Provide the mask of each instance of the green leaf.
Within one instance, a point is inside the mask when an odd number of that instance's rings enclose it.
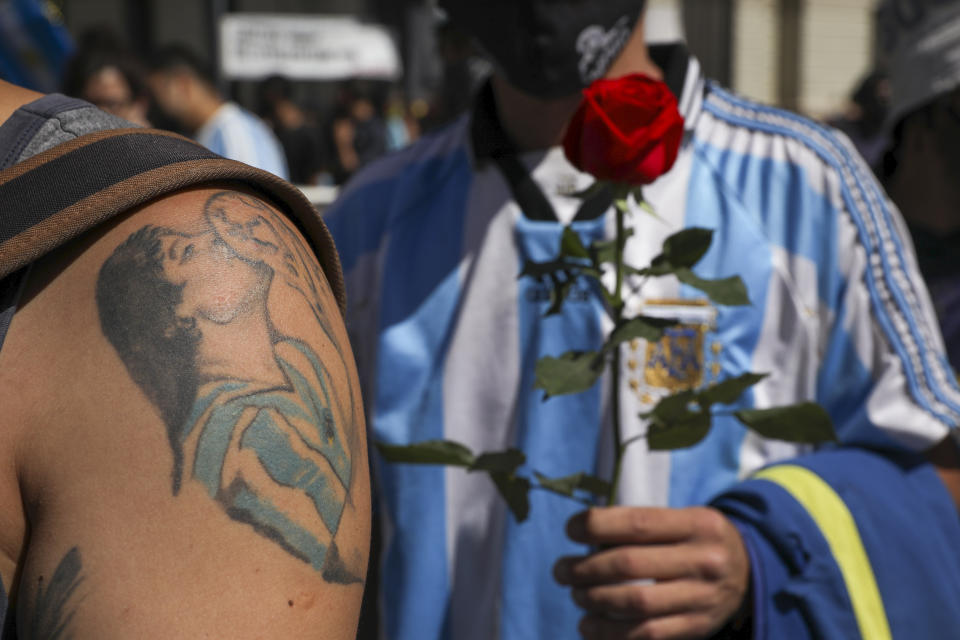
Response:
[[[709,249],[712,240],[713,230],[703,228],[694,227],[685,229],[670,236],[664,241],[661,255],[654,259],[653,265],[659,264],[658,260],[667,263],[674,268],[691,267],[697,263]]]
[[[615,257],[615,248],[616,244],[615,240],[605,240],[603,241],[596,241],[592,242],[589,249],[593,257],[595,264],[600,264],[608,262],[613,262]]]
[[[818,403],[806,402],[793,405],[760,410],[754,409],[736,411],[734,415],[746,426],[764,437],[792,442],[812,444],[837,440],[833,424],[829,415]]]
[[[635,271],[636,275],[644,276],[657,277],[675,274],[676,269],[667,264],[661,264],[656,266],[649,266]]]
[[[575,490],[582,490],[597,496],[606,497],[610,489],[610,483],[600,478],[582,472],[567,476],[556,478],[549,478],[538,472],[534,472],[540,486],[555,493],[572,498]]]
[[[662,423],[658,421],[650,424],[647,437],[648,445],[651,450],[672,450],[690,447],[700,442],[709,432],[711,424],[711,415],[707,412],[694,412],[688,411],[683,418]]]
[[[766,378],[767,374],[746,373],[742,375],[722,381],[707,388],[700,392],[698,400],[702,407],[706,408],[714,404],[731,404],[737,401],[746,390]]]
[[[684,390],[669,396],[662,398],[650,412],[640,414],[640,418],[651,419],[664,425],[683,420],[693,413],[691,406],[698,403],[698,394],[691,390]]]
[[[526,260],[521,271],[517,278],[530,277],[537,279],[559,272],[563,272],[568,269],[568,265],[562,260],[558,259],[541,262]]]
[[[562,260],[549,260],[545,262],[535,262],[532,260],[525,260],[522,268],[517,276],[518,279],[527,277],[539,279],[549,275],[558,271],[563,271],[566,267]]]
[[[470,471],[480,471],[505,473],[510,475],[514,474],[517,469],[526,462],[526,455],[520,450],[513,448],[498,452],[488,452],[477,456],[475,461],[469,468]]]
[[[583,392],[592,387],[596,382],[602,372],[603,359],[600,353],[593,351],[569,351],[558,358],[550,357],[545,357],[538,360],[535,367],[535,381],[534,388],[545,390],[545,397]]]
[[[583,474],[581,473],[558,478],[550,478],[538,472],[533,472],[538,481],[539,485],[545,489],[563,496],[572,497],[580,478]]]
[[[606,498],[610,492],[611,488],[611,483],[599,477],[587,474],[583,474],[577,486],[577,488],[599,497]]]
[[[457,442],[446,440],[431,440],[408,445],[393,445],[377,441],[376,446],[386,461],[394,463],[429,464],[436,464],[465,467],[469,467],[475,463],[475,456],[468,448]]]
[[[662,399],[649,413],[641,414],[640,418],[651,419],[647,435],[648,445],[651,450],[670,450],[692,446],[704,438],[710,430],[711,416],[709,412],[700,410],[698,404],[699,394],[692,390],[684,390]]]
[[[657,220],[666,224],[666,220],[661,216],[657,212],[648,202],[638,200],[638,207],[646,213]]]
[[[646,213],[659,220],[663,221],[663,219],[652,206],[644,197],[643,192],[643,186],[635,186],[630,192],[639,208],[646,212]]]
[[[530,481],[526,478],[498,472],[490,472],[490,476],[499,492],[506,502],[508,507],[518,522],[522,522],[526,520],[529,514],[529,491],[531,486]]]
[[[728,306],[741,306],[751,304],[746,287],[739,275],[726,278],[711,280],[701,278],[687,268],[677,268],[675,274],[680,281],[703,292],[716,304]]]
[[[639,316],[621,322],[609,336],[604,346],[604,351],[608,351],[623,342],[639,338],[653,343],[662,337],[664,329],[677,324],[677,320],[643,316]]]
[[[565,279],[561,279],[552,274],[550,277],[552,286],[551,293],[551,303],[544,315],[549,316],[559,314],[566,299],[572,287],[574,280],[569,275]]]
[[[562,233],[560,249],[560,255],[569,257],[589,259],[590,255],[587,249],[583,244],[578,234],[570,226],[565,226]]]
[[[615,262],[615,256],[616,240],[611,240],[595,241],[591,243],[589,250],[596,266],[605,263],[611,263]],[[631,228],[624,229],[623,240],[624,243],[635,234],[635,230]]]
[[[601,271],[591,265],[581,261],[559,259],[549,260],[551,261],[538,262],[527,260],[517,278],[530,277],[539,280],[552,275],[561,274],[568,278],[580,275],[586,275],[598,278],[601,276]]]
[[[613,308],[617,303],[617,297],[613,294],[607,289],[602,286],[600,288],[601,294],[608,308]]]

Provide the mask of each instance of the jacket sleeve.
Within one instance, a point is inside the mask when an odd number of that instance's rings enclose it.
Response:
[[[960,625],[960,555],[955,552],[960,535],[960,517],[932,467],[914,455],[881,453],[862,449],[843,448],[826,450],[783,464],[768,467],[718,497],[712,504],[726,513],[740,530],[751,559],[754,600],[753,637],[758,640],[923,638],[929,640],[955,638]]]

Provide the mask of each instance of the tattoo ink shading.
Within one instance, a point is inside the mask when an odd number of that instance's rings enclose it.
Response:
[[[79,603],[76,592],[83,583],[81,555],[77,547],[72,547],[60,562],[49,581],[44,580],[43,575],[38,578],[35,592],[24,619],[18,621],[15,637],[21,640],[70,640],[73,636],[71,629],[71,623]]]
[[[13,616],[10,610],[10,601],[2,579],[0,579],[0,638],[15,638],[16,636],[13,626]]]
[[[324,309],[322,275],[305,247],[268,206],[242,194],[224,191],[209,198],[204,209],[205,228],[188,234],[177,230],[146,226],[135,232],[105,261],[98,278],[96,296],[102,331],[117,351],[131,376],[163,418],[173,454],[172,491],[177,496],[184,482],[197,481],[231,518],[248,526],[321,573],[329,582],[348,583],[361,581],[343,563],[334,541],[350,491],[357,454],[357,409],[351,387],[343,399],[334,388],[327,366],[308,343],[284,334],[274,323],[269,309],[271,292],[290,290],[306,302],[317,325],[336,352],[344,372],[350,369]],[[305,502],[313,507],[309,517],[299,516],[277,505]]]

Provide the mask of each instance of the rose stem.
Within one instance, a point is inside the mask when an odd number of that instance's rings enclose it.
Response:
[[[621,354],[620,345],[615,345],[612,351],[612,381],[612,396],[611,401],[613,429],[614,459],[614,469],[606,504],[611,507],[616,499],[621,471],[624,448],[621,435],[620,396],[620,370]],[[626,189],[621,189],[617,195],[615,208],[616,214],[616,231],[614,257],[615,275],[615,286],[613,298],[613,313],[614,329],[620,324],[623,315],[624,303],[622,292],[623,280],[623,267],[624,229],[625,209],[627,196]]]

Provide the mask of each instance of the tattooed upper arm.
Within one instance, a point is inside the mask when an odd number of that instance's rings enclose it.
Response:
[[[275,288],[293,292],[310,309],[318,331],[336,348],[339,368],[346,369],[345,356],[332,333],[329,314],[321,297],[323,278],[305,246],[271,208],[254,198],[236,192],[219,192],[208,197],[200,226],[189,230],[144,225],[125,240],[102,266],[97,283],[97,301],[103,333],[117,351],[134,380],[163,416],[173,457],[172,490],[175,495],[183,482],[198,482],[231,517],[267,537],[335,582],[359,582],[361,566],[345,566],[334,539],[352,484],[351,466],[358,452],[349,450],[356,409],[352,393],[340,393],[331,380],[328,364],[321,359],[310,340],[278,325],[271,309],[271,291]],[[308,500],[311,506],[298,516],[280,507],[281,503]]]
[[[119,492],[139,490],[171,515],[160,518],[144,510],[131,525],[141,533],[131,536],[111,530],[103,535],[134,555],[122,562],[109,557],[100,536],[79,545],[84,552],[84,597],[70,612],[79,625],[88,607],[123,596],[102,584],[103,570],[146,560],[139,554],[158,553],[165,570],[183,573],[185,593],[211,588],[222,569],[220,602],[198,604],[197,611],[241,609],[233,621],[256,619],[252,609],[264,608],[259,629],[300,633],[295,625],[324,619],[341,621],[334,629],[315,627],[318,637],[351,637],[350,620],[355,624],[366,566],[369,530],[369,494],[363,419],[353,362],[336,302],[312,252],[290,222],[261,200],[243,192],[199,190],[164,200],[125,220],[96,241],[91,255],[100,255],[90,291],[104,348],[118,364],[112,376],[149,412],[128,437],[162,444],[153,454],[157,462],[141,474],[105,469],[104,478],[125,478],[132,488],[110,485]],[[36,615],[36,600],[27,596],[37,574],[54,571],[50,556],[45,567],[24,576],[22,616]],[[237,545],[229,567],[194,556],[194,548],[227,548]],[[241,637],[254,631],[249,622],[228,631],[221,620],[215,629],[221,637]],[[240,591],[232,581],[257,574],[270,584],[258,585],[255,578]],[[173,533],[160,533],[148,544],[156,520]],[[210,616],[198,617],[191,629],[207,628]],[[74,548],[64,559],[79,567],[79,552]],[[277,624],[278,607],[292,611]],[[326,603],[327,612],[314,610],[316,601]],[[297,619],[289,617],[298,608],[308,612]],[[98,507],[116,519],[109,504]],[[36,637],[73,637],[43,634]]]

